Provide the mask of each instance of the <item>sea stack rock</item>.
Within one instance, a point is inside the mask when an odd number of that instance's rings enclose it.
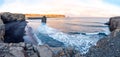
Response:
[[[25,31],[24,32],[25,27],[27,24],[26,25],[27,22],[25,20],[25,15],[23,14],[19,14],[15,13],[15,14],[7,12],[3,12],[5,13],[0,13],[1,20],[2,20],[5,25],[5,31],[4,42],[9,43],[17,43],[25,41],[23,39],[23,38]]]
[[[42,19],[42,23],[45,23],[45,25],[47,20],[46,16],[43,16]]]

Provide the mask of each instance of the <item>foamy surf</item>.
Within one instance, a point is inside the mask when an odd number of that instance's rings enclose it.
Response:
[[[100,35],[97,33],[91,33],[81,34],[83,33],[77,34],[72,34],[74,35],[70,34],[72,35],[64,33],[59,31],[44,24],[42,24],[38,27],[38,31],[36,33],[37,37],[40,39],[42,38],[39,38],[40,34],[44,35],[48,35],[43,38],[48,37],[49,37],[64,43],[65,46],[71,46],[76,47],[74,48],[80,51],[80,52],[84,54],[84,53],[88,52],[89,48],[94,45],[96,45],[96,44],[99,39],[104,37],[104,35]]]
[[[28,24],[25,28],[25,36],[22,38],[24,38],[24,42],[33,44],[38,45],[42,45],[42,43],[40,39],[35,35],[37,34],[34,34],[33,30]]]

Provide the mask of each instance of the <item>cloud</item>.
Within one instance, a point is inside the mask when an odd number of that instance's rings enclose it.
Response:
[[[119,11],[120,9],[120,7],[106,3],[102,0],[68,0],[70,1],[66,0],[4,0],[4,4],[0,7],[0,11],[3,12],[3,11],[6,12],[6,11],[10,12],[27,13],[40,13],[47,14],[51,13],[56,14],[64,14],[68,16],[88,16],[92,17],[90,16],[94,17],[105,16],[103,17],[113,16],[120,15]]]

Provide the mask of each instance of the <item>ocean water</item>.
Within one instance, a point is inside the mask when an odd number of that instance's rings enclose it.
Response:
[[[49,46],[56,47],[62,46],[67,47],[71,46],[75,48],[75,49],[80,51],[80,52],[84,54],[84,53],[88,52],[89,48],[94,45],[96,45],[97,41],[102,38],[103,38],[109,34],[110,32],[108,28],[108,27],[109,26],[104,24],[110,20],[107,18],[86,18],[88,17],[84,18],[75,17],[73,18],[48,18],[47,20],[47,24],[41,23],[41,20],[40,19],[32,20],[26,20],[28,21],[28,25],[33,28],[34,32],[33,30],[35,37],[39,40],[37,40],[39,45],[48,44]]]

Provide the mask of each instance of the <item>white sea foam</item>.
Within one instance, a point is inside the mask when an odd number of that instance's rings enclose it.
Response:
[[[25,36],[23,37],[24,41],[24,42],[34,44],[42,45],[42,43],[40,39],[39,39],[33,31],[31,27],[28,25],[25,27]]]
[[[73,46],[74,47],[82,53],[83,53],[83,54],[87,52],[91,46],[96,45],[96,43],[99,39],[105,37],[103,36],[98,35],[98,33],[87,33],[87,35],[81,34],[76,34],[70,35],[59,31],[44,24],[43,24],[39,26],[38,29],[37,33],[47,34],[49,37],[53,37],[52,38],[64,43],[66,47],[67,46]],[[101,32],[104,33],[106,32]]]

